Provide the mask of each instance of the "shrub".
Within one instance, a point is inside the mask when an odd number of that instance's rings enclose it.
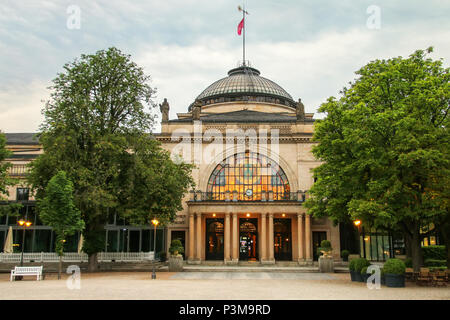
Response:
[[[321,243],[321,247],[324,248],[330,248],[331,250],[331,242],[328,240],[322,240]]]
[[[349,263],[349,270],[351,271],[355,271],[356,264],[356,260],[358,259],[352,259]]]
[[[169,250],[170,253],[173,254],[176,252],[180,253],[178,254],[184,253],[184,249],[180,240],[176,239],[172,241]]]
[[[413,267],[412,263],[412,259],[410,258],[406,258],[404,262],[405,262],[406,269],[407,268],[411,268]]]
[[[364,275],[368,272],[367,271],[368,266],[366,266],[361,269],[361,274]]]
[[[322,253],[324,257],[327,257],[332,251],[331,242],[328,240],[322,240],[321,243],[320,247],[317,250],[319,251],[317,252],[318,254]]]
[[[430,259],[437,260],[446,260],[447,256],[446,255],[446,250],[445,246],[437,245],[432,245],[434,246],[430,246],[422,247],[423,257],[424,260]]]
[[[447,269],[447,267],[443,266],[439,267],[432,267],[428,268],[430,269],[430,272],[439,271],[446,271]]]
[[[444,260],[427,259],[424,261],[424,265],[427,267],[446,267],[447,262],[448,261]]]
[[[342,250],[341,253],[341,257],[342,257],[344,261],[348,261],[349,251],[347,250]]]
[[[406,268],[405,264],[402,260],[394,258],[387,260],[383,267],[384,274],[396,274],[401,275],[405,273],[405,268]]]
[[[350,262],[351,264],[354,260],[354,271],[358,272],[362,272],[361,271],[364,267],[368,267],[370,264],[370,263],[367,259],[363,258],[357,258],[359,259],[354,259]]]

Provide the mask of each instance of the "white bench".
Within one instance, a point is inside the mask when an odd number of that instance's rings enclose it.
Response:
[[[15,269],[11,270],[11,274],[10,281],[14,281],[16,276],[32,276],[30,275],[36,276],[38,281],[42,280],[42,276],[43,266],[34,266],[20,267],[16,266]]]

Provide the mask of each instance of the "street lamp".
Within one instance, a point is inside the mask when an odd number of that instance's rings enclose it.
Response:
[[[159,221],[155,218],[151,220],[151,221],[154,226],[154,261],[156,257],[156,228],[159,223]],[[156,279],[155,264],[155,260],[153,263],[152,279]]]
[[[20,219],[18,222],[19,225],[23,227],[22,247],[21,254],[21,259],[20,266],[23,266],[23,258],[25,242],[25,234],[26,228],[31,226],[32,224],[32,222],[28,221],[23,220],[25,219]]]

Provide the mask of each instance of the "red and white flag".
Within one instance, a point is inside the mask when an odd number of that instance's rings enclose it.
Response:
[[[239,24],[237,30],[238,35],[241,35],[242,31],[242,30],[244,27],[244,19],[245,21],[244,17]]]

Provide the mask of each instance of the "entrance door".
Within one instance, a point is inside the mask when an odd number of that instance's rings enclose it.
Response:
[[[240,225],[239,224],[240,232],[240,242],[239,259],[243,261],[255,261],[258,259],[257,232],[257,219],[239,219]]]
[[[327,239],[326,234],[326,232],[313,232],[313,257],[314,261],[317,261],[319,256],[319,255],[317,252],[317,250],[320,246],[321,241],[325,240]]]
[[[180,240],[181,243],[184,249],[186,250],[185,243],[185,231],[178,231],[174,230],[172,231],[171,232],[171,241],[176,240]],[[182,257],[183,255],[183,259],[185,259],[185,255],[183,251]]]
[[[206,256],[206,260],[224,260],[224,219],[206,219],[206,239],[205,244],[206,246],[205,250]]]
[[[291,221],[290,219],[274,219],[274,256],[275,260],[279,260],[291,261],[292,259]]]

